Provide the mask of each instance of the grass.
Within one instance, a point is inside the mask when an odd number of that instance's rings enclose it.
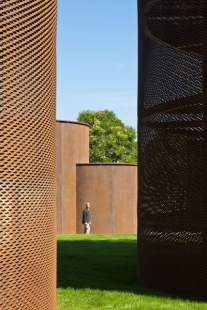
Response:
[[[144,287],[138,282],[136,274],[136,235],[63,235],[58,237],[57,303],[57,310],[97,310],[106,309],[153,310],[207,310],[207,305],[204,301],[192,300],[182,298]]]

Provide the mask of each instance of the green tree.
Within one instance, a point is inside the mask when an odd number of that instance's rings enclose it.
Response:
[[[125,126],[121,120],[117,118],[114,112],[109,110],[97,111],[86,110],[79,113],[77,120],[80,122],[88,123],[90,126],[89,136],[90,144],[90,162],[118,162],[133,163],[137,163],[137,148],[136,133],[134,128],[130,126]]]

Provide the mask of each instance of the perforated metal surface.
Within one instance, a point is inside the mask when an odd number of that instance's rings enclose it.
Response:
[[[0,140],[1,144],[0,215],[0,271],[1,285],[0,310],[32,310],[55,309],[56,265],[56,225],[55,221],[56,215],[55,209],[56,205],[55,188],[56,179],[55,158],[55,102],[56,66],[55,56],[56,34],[56,0],[1,0],[0,5],[1,11],[0,42],[1,50],[0,73],[0,110],[1,120],[0,124],[1,130]]]
[[[207,297],[207,172],[206,166],[207,150],[207,80],[207,2],[203,0],[138,0],[139,26],[139,215],[138,254],[139,278],[142,283],[171,292],[198,296]]]

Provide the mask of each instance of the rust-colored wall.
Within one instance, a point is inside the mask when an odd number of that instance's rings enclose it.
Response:
[[[82,211],[84,208],[86,202],[90,202],[91,206],[90,210],[91,218],[91,234],[118,234],[137,233],[137,165],[129,164],[77,164],[77,197],[76,201],[77,215],[77,233],[83,233],[82,216]]]
[[[76,163],[89,163],[89,126],[83,123],[63,121],[56,121],[57,139],[57,206],[57,234],[76,234]]]
[[[1,90],[0,97],[1,133],[0,137],[1,149],[0,218],[0,245],[1,256],[0,261],[1,281],[0,309],[49,310],[56,310],[56,185],[55,152],[55,138],[56,64],[56,0],[26,0],[22,1],[8,0],[1,2],[1,30],[0,34],[1,50],[0,74]]]

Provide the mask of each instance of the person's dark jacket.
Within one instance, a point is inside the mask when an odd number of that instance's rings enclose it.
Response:
[[[88,209],[86,207],[83,211],[82,216],[82,221],[83,225],[85,222],[89,223],[90,221],[90,214]]]

